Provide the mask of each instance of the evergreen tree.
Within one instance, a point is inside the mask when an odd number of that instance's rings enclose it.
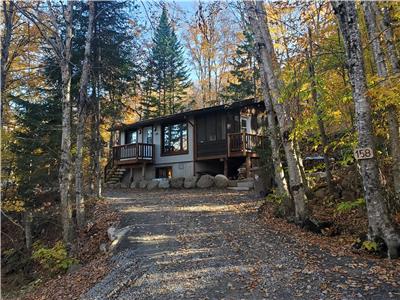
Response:
[[[255,58],[255,48],[253,36],[249,31],[243,31],[244,38],[241,44],[238,45],[233,58],[230,62],[232,68],[231,74],[233,78],[229,83],[222,93],[221,97],[227,102],[239,101],[251,97],[256,97],[257,92],[257,80],[259,80],[259,75],[256,56]]]
[[[142,103],[143,115],[144,118],[172,114],[182,110],[183,108],[183,102],[187,89],[190,85],[188,71],[185,65],[183,49],[171,25],[168,21],[167,11],[164,6],[162,14],[157,28],[154,35],[153,44],[147,66],[146,75],[144,82],[145,97]]]

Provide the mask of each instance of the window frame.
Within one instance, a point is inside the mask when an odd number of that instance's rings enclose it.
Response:
[[[189,123],[185,121],[178,121],[180,122],[175,122],[161,125],[161,156],[168,156],[181,155],[188,154],[189,152]],[[186,131],[187,135],[186,142],[186,150],[182,150],[184,144],[182,130],[180,132],[180,144],[181,150],[177,151],[165,152],[165,140],[164,138],[165,128],[171,126],[175,125],[179,125],[181,124],[186,124]]]

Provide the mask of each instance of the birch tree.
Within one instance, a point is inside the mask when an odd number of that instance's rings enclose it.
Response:
[[[91,46],[93,35],[93,29],[95,13],[95,1],[88,1],[89,11],[88,26],[85,43],[84,58],[82,66],[82,72],[80,80],[78,121],[77,128],[77,151],[75,163],[75,190],[76,214],[77,224],[79,228],[83,228],[85,221],[85,208],[83,180],[83,157],[84,135],[84,129],[87,116],[88,100],[89,102],[88,91],[88,87],[90,71],[90,62]]]
[[[72,179],[71,172],[71,80],[71,70],[70,63],[72,52],[73,26],[72,22],[73,6],[73,1],[68,1],[59,8],[53,7],[52,1],[47,1],[47,6],[46,11],[42,11],[38,8],[33,9],[29,6],[25,7],[18,7],[22,14],[26,16],[37,28],[41,36],[51,49],[58,62],[61,73],[62,114],[61,158],[59,172],[59,186],[61,202],[61,212],[63,232],[63,240],[69,249],[72,245],[73,234],[72,211],[70,197],[70,188]]]
[[[265,73],[266,79],[268,83],[272,104],[278,120],[280,135],[282,142],[288,167],[289,183],[290,192],[294,200],[295,212],[295,217],[297,222],[302,223],[308,219],[308,212],[306,208],[306,197],[305,190],[295,152],[293,140],[289,137],[293,127],[293,123],[289,114],[285,106],[282,102],[280,90],[279,73],[272,41],[269,30],[266,13],[262,1],[244,1],[251,28],[254,34],[259,47],[259,52],[262,64],[262,68]]]
[[[389,76],[389,72],[384,59],[384,53],[380,44],[380,33],[383,32],[383,38],[385,42],[388,59],[390,63],[392,74],[396,76],[400,76],[400,70],[399,61],[394,42],[393,29],[392,31],[390,12],[388,8],[384,7],[381,12],[375,2],[363,2],[368,35],[371,42],[373,54],[377,70],[378,76],[387,80]],[[398,108],[395,104],[391,104],[386,108],[389,133],[390,150],[393,161],[392,168],[392,173],[394,189],[397,197],[400,199],[400,145],[398,112]]]
[[[347,1],[336,1],[332,3],[335,14],[338,20],[346,51],[347,63],[350,81],[351,80],[353,100],[355,104],[356,124],[358,135],[358,147],[363,148],[370,147],[375,154],[375,145],[372,124],[371,109],[367,95],[366,77],[364,67],[364,61],[356,7],[355,2]],[[396,229],[391,219],[384,197],[379,174],[377,158],[375,156],[368,159],[359,160],[359,166],[361,175],[363,180],[364,192],[367,208],[369,227],[369,239],[382,238],[388,247],[388,254],[390,258],[395,258],[399,256],[400,242],[400,234]]]

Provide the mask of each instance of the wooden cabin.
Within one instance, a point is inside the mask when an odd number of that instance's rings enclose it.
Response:
[[[259,159],[258,149],[265,145],[264,124],[264,103],[253,100],[245,100],[228,105],[223,105],[194,110],[121,125],[113,129],[114,143],[110,160],[106,168],[106,177],[119,169],[120,180],[127,183],[137,180],[145,179],[196,176],[204,174],[223,174],[230,178],[237,178],[239,167],[245,167],[248,176],[251,168]]]

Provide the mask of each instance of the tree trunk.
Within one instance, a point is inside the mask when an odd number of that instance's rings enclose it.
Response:
[[[27,209],[24,214],[24,224],[25,242],[26,250],[31,251],[33,238],[32,237],[32,225],[33,219],[32,212],[29,210],[31,209]]]
[[[95,1],[88,1],[89,9],[89,15],[88,26],[85,44],[84,58],[80,83],[79,106],[77,130],[77,151],[75,165],[75,180],[76,216],[78,228],[83,228],[85,224],[85,202],[84,195],[83,172],[83,160],[84,132],[88,102],[87,92],[90,72],[90,63],[91,45],[93,34],[93,29],[95,10]]]
[[[306,201],[306,196],[303,182],[302,181],[300,170],[298,165],[293,142],[290,138],[290,134],[292,129],[292,121],[284,106],[280,101],[280,95],[278,77],[276,73],[280,69],[276,67],[276,60],[271,38],[266,20],[266,15],[262,1],[256,1],[256,8],[253,1],[244,1],[252,30],[256,38],[259,48],[259,52],[263,69],[266,75],[267,81],[270,89],[273,108],[277,116],[280,133],[285,153],[288,168],[290,192],[292,194],[295,206],[295,217],[297,222],[302,223],[308,218],[308,214],[305,203]]]
[[[70,68],[71,50],[73,33],[72,32],[72,18],[73,2],[69,0],[65,11],[66,31],[66,37],[65,44],[63,48],[63,55],[60,60],[60,65],[62,81],[62,125],[61,148],[61,156],[59,174],[59,178],[61,205],[62,222],[63,230],[63,239],[68,249],[72,246],[73,233],[72,212],[69,194],[71,181],[71,129],[71,75]]]
[[[0,69],[1,74],[0,75],[1,94],[0,113],[0,119],[4,125],[3,115],[4,105],[5,101],[6,102],[5,98],[6,82],[7,69],[9,53],[9,49],[11,41],[12,34],[13,28],[13,20],[15,12],[13,1],[7,1],[3,0],[1,4],[1,22],[3,25],[1,36]]]
[[[358,148],[370,147],[376,155],[374,140],[370,105],[366,96],[367,90],[361,39],[358,24],[357,9],[356,11],[355,2],[347,1],[333,1],[332,5],[342,33],[347,57],[347,63],[349,70],[349,75],[352,86],[353,99],[355,103],[356,122],[358,134]],[[370,240],[378,237],[384,240],[388,248],[388,253],[390,258],[398,257],[400,246],[400,235],[394,226],[384,198],[379,174],[378,163],[376,157],[367,159],[359,160],[359,164],[361,175],[363,179],[364,193],[367,206],[368,219],[369,223],[369,234]]]
[[[268,129],[268,135],[270,142],[272,153],[272,160],[274,168],[274,176],[277,186],[279,194],[290,197],[284,173],[283,167],[280,156],[278,131],[274,112],[273,111],[272,104],[269,92],[268,84],[267,84],[264,72],[261,70],[260,74],[262,89],[262,93],[265,105],[267,111]]]
[[[334,189],[332,181],[332,177],[330,169],[330,163],[329,159],[328,150],[329,144],[325,129],[325,125],[323,119],[323,113],[320,101],[320,97],[317,90],[317,84],[314,63],[312,34],[310,26],[308,29],[308,35],[309,49],[307,49],[308,63],[309,73],[311,80],[311,91],[314,104],[315,113],[317,117],[317,122],[319,130],[322,145],[323,149],[323,154],[325,169],[327,186],[329,191],[332,196],[334,192]]]
[[[373,56],[376,64],[378,76],[384,79],[388,79],[388,71],[386,66],[382,49],[379,39],[379,31],[377,28],[377,21],[378,19],[376,14],[379,12],[375,2],[363,2],[365,18],[369,39],[371,41]],[[393,104],[386,108],[389,131],[390,151],[393,159],[392,170],[393,185],[397,197],[400,198],[400,154],[399,131],[399,125],[397,117],[397,107]],[[393,43],[393,34],[391,28],[389,11],[385,10],[381,24],[382,29],[386,32],[384,35],[387,47],[387,52],[392,66],[392,70],[394,74],[400,73],[397,55]]]
[[[398,108],[394,105],[390,105],[387,110],[388,116],[389,134],[391,153],[393,160],[393,165],[392,172],[394,184],[394,189],[398,199],[400,199],[400,146],[398,112]],[[384,33],[384,38],[389,59],[391,67],[392,74],[400,74],[400,66],[399,61],[394,42],[394,37],[392,27],[392,22],[389,9],[386,6],[383,10],[383,14],[382,18],[377,18],[380,22],[381,29]],[[381,14],[376,4],[377,3],[372,2],[371,4],[377,14]]]

